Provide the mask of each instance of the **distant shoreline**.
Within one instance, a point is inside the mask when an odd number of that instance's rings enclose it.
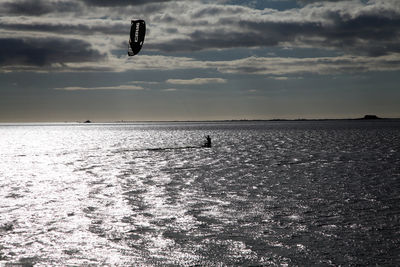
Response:
[[[70,121],[58,122],[54,121],[22,122],[0,122],[0,124],[39,124],[43,123],[54,124],[82,124],[86,125],[95,124],[118,124],[141,123],[207,123],[230,122],[284,122],[321,121],[377,121],[391,121],[400,120],[400,118],[383,118],[373,115],[373,117],[367,117],[372,115],[365,115],[367,116],[356,118],[340,118],[342,119],[334,118],[310,119],[305,118],[293,119],[245,119],[207,120],[156,120],[130,121],[126,120],[112,121],[88,121],[90,120],[82,121]]]
[[[125,120],[117,121],[113,122],[116,123],[160,123],[175,122],[173,123],[180,122],[256,122],[258,121],[263,122],[286,121],[290,122],[291,121],[297,122],[298,121],[361,121],[371,121],[394,120],[400,120],[400,118],[382,118],[375,115],[365,115],[364,117],[356,118],[334,118],[328,119],[330,118],[314,119],[301,118],[295,119],[249,119],[215,120],[181,120],[151,121],[123,121]]]
[[[104,122],[97,122],[100,123],[190,123],[213,122],[281,122],[279,121],[285,122],[289,122],[312,121],[379,121],[396,120],[400,120],[400,118],[381,118],[376,120],[372,120],[360,118],[350,118],[346,119],[251,119],[229,120],[184,120],[162,121],[126,121]]]

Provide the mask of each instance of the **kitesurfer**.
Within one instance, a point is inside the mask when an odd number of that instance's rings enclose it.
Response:
[[[208,134],[205,138],[206,138],[206,140],[204,144],[204,147],[206,147],[210,148],[211,146],[211,138]]]

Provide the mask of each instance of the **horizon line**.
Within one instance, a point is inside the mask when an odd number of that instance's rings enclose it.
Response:
[[[83,121],[33,121],[19,122],[15,121],[1,122],[0,120],[0,124],[38,124],[42,123],[57,124],[104,124],[143,123],[178,123],[191,122],[195,123],[200,122],[244,122],[248,121],[249,122],[264,121],[268,122],[281,121],[327,121],[350,120],[360,120],[371,121],[394,120],[400,120],[400,117],[379,117],[375,115],[365,115],[364,117],[350,118],[306,118],[288,119],[284,118],[266,119],[223,119],[201,120],[127,120],[105,121],[97,121],[99,122],[89,120]]]

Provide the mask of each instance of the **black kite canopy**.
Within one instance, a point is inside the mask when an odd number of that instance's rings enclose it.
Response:
[[[146,29],[145,21],[143,20],[133,20],[131,21],[130,40],[129,38],[128,54],[129,56],[133,56],[139,53],[143,45],[145,37]]]

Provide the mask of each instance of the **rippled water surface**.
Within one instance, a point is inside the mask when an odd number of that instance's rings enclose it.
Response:
[[[87,266],[161,266],[211,266],[286,265],[290,266],[331,265],[400,265],[400,121],[305,121],[301,122],[256,122],[129,124],[39,124],[0,125],[0,264],[20,264],[40,266],[58,265]],[[213,148],[200,148],[204,135],[212,136]]]

